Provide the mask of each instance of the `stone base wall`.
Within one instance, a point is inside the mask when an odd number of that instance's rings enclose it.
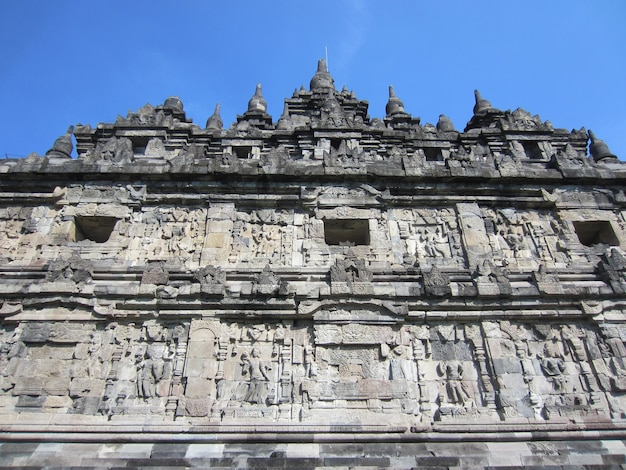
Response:
[[[224,469],[243,468],[250,469],[297,468],[303,470],[327,468],[391,468],[395,469],[434,468],[462,469],[473,468],[541,468],[566,469],[622,468],[626,463],[626,446],[623,439],[579,439],[574,436],[570,439],[554,440],[500,440],[503,436],[494,436],[492,440],[463,442],[442,440],[435,442],[422,442],[418,439],[412,442],[389,442],[371,441],[349,442],[339,440],[316,443],[285,442],[257,443],[244,441],[216,443],[211,435],[199,436],[196,441],[181,440],[181,435],[164,436],[161,442],[136,440],[137,436],[122,436],[121,440],[95,440],[88,442],[59,441],[52,435],[47,435],[43,441],[4,440],[0,445],[0,460],[3,468],[79,467],[100,468],[211,468]]]

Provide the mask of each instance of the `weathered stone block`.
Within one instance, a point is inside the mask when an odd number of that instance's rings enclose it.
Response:
[[[501,292],[498,284],[494,283],[476,283],[476,287],[478,291],[478,296],[492,297],[499,296]]]
[[[189,377],[187,381],[187,385],[185,391],[185,396],[189,399],[194,399],[201,398],[206,399],[208,392],[211,388],[207,379],[191,377]]]
[[[97,397],[80,397],[73,400],[72,406],[68,412],[72,414],[85,415],[98,415],[101,411],[100,407],[101,405],[101,398],[96,396]]]
[[[169,281],[169,272],[160,266],[155,266],[146,269],[142,276],[141,283],[145,284],[166,285]]]
[[[191,398],[185,399],[185,415],[193,417],[207,417],[210,413],[210,409],[211,401],[206,398],[199,398],[195,399]]]
[[[104,393],[106,381],[102,379],[88,378],[73,378],[69,388],[69,395],[72,397],[100,397]]]
[[[46,379],[42,386],[44,392],[49,395],[66,396],[68,393],[70,385],[70,381],[69,377],[63,378],[54,377]]]
[[[350,285],[351,289],[351,293],[354,295],[374,295],[374,286],[369,283],[361,283],[355,282]]]
[[[333,282],[330,287],[332,296],[333,295],[344,295],[349,294],[351,293],[351,289],[349,284],[347,283],[337,282]]]
[[[73,400],[68,396],[48,396],[43,403],[43,408],[55,409],[67,409],[71,408],[73,404]]]
[[[25,411],[29,411],[31,410],[36,411],[42,407],[45,402],[47,397],[43,396],[20,395],[17,402],[16,407]]]
[[[43,386],[46,378],[40,377],[17,377],[15,380],[15,386],[12,391],[12,394],[18,396],[28,395],[33,396],[37,396],[41,394],[43,390]]]
[[[22,331],[21,340],[25,342],[32,343],[43,343],[47,341],[49,337],[52,326],[50,323],[26,323]]]

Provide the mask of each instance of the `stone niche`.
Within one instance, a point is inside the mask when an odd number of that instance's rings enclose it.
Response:
[[[328,219],[324,221],[324,236],[325,242],[329,245],[367,245],[370,243],[369,220],[363,219]]]
[[[74,224],[69,235],[69,241],[78,241],[89,240],[98,243],[104,243],[108,241],[118,221],[118,219],[114,217],[98,216],[74,216]]]
[[[574,230],[579,240],[583,245],[588,246],[600,245],[619,246],[620,243],[610,221],[602,220],[598,221],[588,220],[583,221],[573,221]]]

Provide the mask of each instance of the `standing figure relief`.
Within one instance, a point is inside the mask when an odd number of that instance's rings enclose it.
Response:
[[[261,359],[261,353],[259,349],[254,347],[249,355],[245,351],[241,357],[242,372],[248,381],[248,388],[244,398],[244,402],[259,404],[265,404],[267,397],[270,378],[268,374],[271,369],[270,365]]]
[[[438,366],[438,373],[446,378],[447,403],[450,403],[460,405],[466,405],[470,400],[470,396],[463,382],[463,373],[464,375],[463,365],[458,361],[451,361],[447,362],[441,363]]]
[[[138,372],[137,383],[137,395],[145,400],[152,398],[157,397],[157,385],[163,376],[163,363],[155,357],[155,353],[149,346],[145,354],[145,358],[139,355],[137,357],[138,362],[137,367]]]

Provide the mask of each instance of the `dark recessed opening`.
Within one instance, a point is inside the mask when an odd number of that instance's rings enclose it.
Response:
[[[233,147],[233,149],[237,157],[243,159],[249,159],[251,154],[252,148],[251,146],[235,146],[237,147]]]
[[[530,159],[535,160],[539,160],[543,159],[543,155],[539,146],[536,141],[521,141],[522,145],[524,149],[526,156]]]
[[[324,221],[325,240],[328,245],[368,245],[370,241],[369,230],[369,221],[366,219],[333,219]]]
[[[443,161],[441,149],[440,148],[432,147],[426,147],[422,150],[424,150],[426,161]]]
[[[339,150],[339,149],[341,145],[342,139],[333,138],[332,140],[331,138],[331,147],[335,150]]]
[[[87,216],[77,216],[74,218],[75,226],[74,241],[90,240],[99,243],[103,243],[107,241],[113,231],[118,219],[113,217]]]
[[[609,221],[574,221],[573,223],[575,231],[580,241],[583,245],[590,246],[602,244],[614,246],[619,246],[619,241]]]
[[[132,137],[131,140],[132,141],[133,153],[139,155],[145,155],[147,144],[148,146],[149,138],[147,137]]]

